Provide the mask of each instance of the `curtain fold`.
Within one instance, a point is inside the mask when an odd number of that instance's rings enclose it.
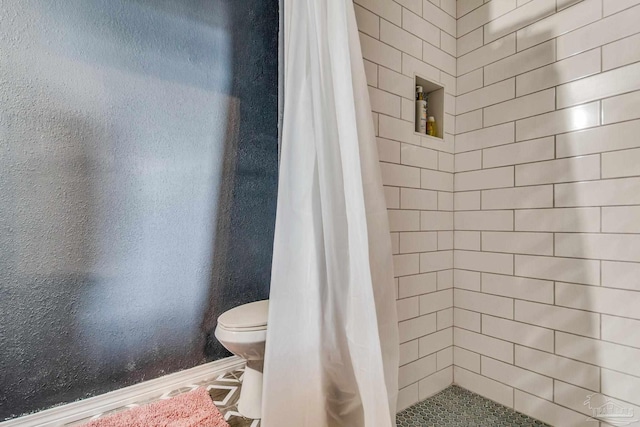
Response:
[[[262,426],[267,427],[286,426],[325,427],[394,426],[397,394],[398,338],[390,237],[368,92],[352,0],[285,0],[284,71],[285,96],[279,185],[264,377]]]

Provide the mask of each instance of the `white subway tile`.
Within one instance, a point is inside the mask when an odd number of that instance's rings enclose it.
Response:
[[[453,306],[453,289],[447,289],[445,290],[439,291],[420,296],[420,315],[431,313],[449,308]]]
[[[453,191],[453,173],[429,170],[421,169],[421,184],[422,188],[443,191]]]
[[[438,240],[437,249],[441,251],[444,250],[453,250],[453,231],[437,231]]]
[[[377,112],[398,118],[400,118],[401,112],[400,101],[400,97],[373,87],[368,87],[372,111]]]
[[[378,78],[377,75],[378,71],[378,67],[375,63],[365,60],[363,60],[367,82],[368,85],[372,86],[377,87],[377,82]]]
[[[399,345],[400,350],[399,351],[399,366],[401,366],[418,359],[419,354],[418,339],[411,341]]]
[[[563,157],[568,157],[603,152],[628,148],[640,147],[640,139],[637,137],[640,132],[640,120],[626,122],[579,131],[564,134],[556,136],[556,154],[558,158]]]
[[[553,235],[549,233],[533,233],[511,232],[482,232],[482,250],[493,252],[505,252],[522,254],[541,255],[553,255]]]
[[[387,209],[400,209],[399,187],[392,187],[385,186],[384,191]]]
[[[460,17],[457,22],[457,36],[459,37],[475,29],[484,25],[516,8],[516,0],[501,0],[494,3],[484,5]]]
[[[419,401],[419,392],[418,383],[414,383],[406,387],[399,389],[397,403],[397,410],[401,411],[413,405]]]
[[[531,48],[520,52],[485,66],[484,73],[484,84],[486,85],[512,77],[554,62],[555,60],[555,42],[552,40]]]
[[[472,311],[466,310],[456,307],[454,307],[454,323],[455,327],[469,330],[480,333],[480,324],[481,315],[478,313]]]
[[[395,232],[394,233],[390,233],[392,249],[392,254],[399,254],[399,233]]]
[[[458,269],[454,269],[454,287],[458,289],[464,289],[476,291],[480,292],[481,288],[481,273],[474,271],[470,271]]]
[[[419,315],[419,297],[411,297],[413,298],[400,299],[396,301],[396,304],[398,316],[398,321],[401,321],[420,316]]]
[[[541,397],[548,400],[553,400],[553,380],[549,378],[518,367],[489,358],[482,356],[482,375],[498,381],[502,383]]]
[[[512,187],[514,184],[514,176],[513,167],[501,167],[503,168],[498,168],[483,170],[457,173],[455,176],[455,191],[459,191],[485,189],[495,188]]]
[[[380,165],[383,185],[410,187],[420,187],[420,169],[418,168],[388,163],[380,163]]]
[[[599,285],[600,275],[599,261],[555,257],[551,257],[520,255],[515,255],[515,274],[519,276],[551,280],[556,280],[579,283]]]
[[[457,154],[455,156],[455,172],[461,172],[482,169],[482,153],[479,149],[475,151],[468,152]]]
[[[400,143],[396,141],[389,140],[382,138],[377,138],[377,144],[378,150],[379,160],[385,162],[400,163]]]
[[[457,39],[457,52],[458,56],[464,55],[470,52],[483,46],[483,42],[482,27],[481,27]]]
[[[640,312],[638,308],[640,305],[640,295],[637,291],[607,288],[607,287],[577,285],[566,283],[556,283],[556,297],[555,301],[556,305],[620,316],[637,319],[640,319]]]
[[[401,144],[401,163],[407,165],[431,169],[438,169],[438,152],[433,150],[409,144]]]
[[[584,27],[561,36],[557,38],[558,60],[586,50],[603,45],[636,33],[638,32],[637,24],[640,20],[640,7],[635,7],[625,12],[607,17]]]
[[[584,416],[593,416],[593,411],[588,405],[585,405],[585,401],[593,394],[593,391],[556,380],[554,382],[554,402],[567,408],[584,414]],[[603,397],[601,396],[595,395],[593,400]],[[595,406],[599,405],[594,402],[591,406],[595,407]],[[606,427],[610,427],[607,423]]]
[[[393,255],[394,277],[397,277],[419,273],[420,263],[419,254],[405,254],[403,255]]]
[[[440,39],[440,30],[434,25],[423,19],[419,16],[406,9],[403,9],[403,20],[402,24],[404,29],[426,41],[434,45],[439,45]]]
[[[452,346],[453,342],[453,336],[452,327],[444,330],[433,333],[424,337],[420,338],[419,344],[420,358]]]
[[[579,362],[555,355],[529,348],[515,345],[515,365],[554,378],[558,379],[593,390],[599,390],[600,380],[600,370],[598,367]]]
[[[497,338],[525,346],[530,347],[549,352],[552,352],[554,348],[554,334],[553,330],[539,327],[486,315],[482,314],[482,333]]]
[[[491,190],[482,190],[482,209],[516,209],[553,207],[553,186],[549,185],[544,186],[536,186],[517,188],[510,188]]]
[[[436,291],[436,273],[426,273],[424,274],[420,274],[401,277],[399,279],[399,298],[405,298],[422,294]]]
[[[448,308],[437,312],[437,326],[438,330],[442,330],[446,328],[451,328],[453,325],[453,307]]]
[[[513,32],[542,18],[552,14],[556,11],[556,7],[555,0],[535,0],[529,2],[524,6],[511,11],[502,16],[487,23],[484,27],[484,43],[488,43],[500,37]]]
[[[577,183],[559,184],[555,186],[555,198],[556,206],[597,206],[620,205],[629,205],[640,204],[640,178],[623,178],[617,179],[583,182]]]
[[[553,303],[554,295],[554,282],[548,281],[511,276],[486,273],[482,273],[482,292],[492,294],[513,298],[534,301],[551,304]],[[518,320],[518,302],[516,302],[516,319]]]
[[[498,147],[490,148],[484,150],[482,156],[483,167],[487,168],[533,162],[537,161],[553,159],[555,151],[554,136],[504,145]]]
[[[491,126],[502,123],[516,120],[555,110],[555,90],[554,88],[517,98],[484,108],[483,114],[484,120],[484,126]]]
[[[381,89],[409,99],[413,101],[415,89],[412,78],[403,75],[383,67],[379,67],[378,76],[378,87]]]
[[[458,57],[457,71],[460,76],[468,73],[476,69],[492,63],[515,53],[516,51],[516,39],[515,34],[511,34],[461,56]]]
[[[453,216],[451,212],[445,212],[423,211],[420,215],[420,225],[422,230],[435,231],[449,230],[453,230]]]
[[[379,38],[379,25],[380,21],[379,16],[367,10],[356,4],[354,4],[354,10],[358,28],[358,30],[363,32],[377,39]]]
[[[454,289],[455,306],[459,308],[496,316],[513,319],[513,300],[509,298],[481,293],[469,291],[462,289]]]
[[[515,182],[517,186],[567,182],[598,179],[600,178],[600,155],[585,156],[562,159],[519,165],[515,167]]]
[[[455,383],[466,389],[506,406],[512,408],[513,406],[513,389],[510,387],[481,375],[476,374],[470,371],[454,366],[454,379]]]
[[[454,249],[471,250],[480,250],[480,232],[474,231],[454,231]]]
[[[585,415],[576,412],[550,402],[549,401],[515,389],[514,396],[514,409],[519,412],[523,413],[551,425],[567,427],[590,427],[594,423],[589,421]]]
[[[400,205],[402,209],[431,210],[437,210],[437,192],[429,190],[425,190],[408,188],[400,188]]]
[[[640,34],[636,34],[636,35],[625,38],[604,46],[602,48],[602,67],[605,71],[635,62],[640,61]]]
[[[636,263],[620,262],[610,262],[604,261],[602,264],[602,285],[607,287],[640,290],[640,281],[638,281],[638,277],[640,277],[640,264]]]
[[[636,91],[630,93],[602,100],[602,120],[603,124],[608,124],[626,120],[628,120],[640,118],[640,91]]]
[[[456,135],[456,153],[475,150],[483,148],[487,148],[514,142],[514,123],[505,123],[505,124]]]
[[[608,341],[632,347],[640,348],[640,321],[631,319],[606,315],[602,315],[601,321],[602,323],[602,339]]]
[[[438,210],[443,211],[453,211],[453,193],[449,192],[438,192]]]
[[[404,30],[399,27],[383,19],[380,23],[380,40],[385,43],[394,47],[417,58],[422,58],[422,40],[409,32]]]
[[[474,111],[456,116],[456,133],[463,133],[482,128],[483,126],[483,113],[482,108]]]
[[[402,343],[413,340],[436,331],[436,314],[430,314],[405,321],[399,322],[398,326],[399,332],[399,342]]]
[[[625,233],[640,233],[640,206],[629,206],[627,207],[606,207],[602,208],[602,232]]]
[[[556,332],[556,354],[593,364],[601,367],[615,370],[640,377],[640,366],[637,362],[640,358],[640,349],[637,349],[594,339],[582,337],[561,332]]]
[[[555,254],[561,256],[602,259],[617,261],[640,261],[640,235],[628,234],[583,234],[573,233],[567,234],[559,233],[555,235]]]
[[[460,347],[454,346],[453,356],[454,358],[454,365],[480,374],[480,355]]]
[[[440,48],[445,52],[453,57],[457,57],[457,42],[456,38],[441,30],[440,39]]]
[[[434,25],[453,36],[456,36],[456,19],[448,14],[438,7],[426,0],[423,0],[423,18],[430,22]]]
[[[600,49],[598,48],[568,58],[534,70],[517,76],[516,79],[516,95],[520,96],[568,82],[600,72],[600,64],[601,60]]]
[[[511,79],[507,80],[458,96],[457,101],[457,112],[460,114],[505,101],[514,98],[515,94],[515,79]]]
[[[414,133],[414,124],[400,119],[391,117],[384,115],[379,115],[379,136],[388,139],[395,140],[416,145],[420,145],[420,136]]]
[[[449,367],[439,371],[419,381],[419,399],[423,400],[441,391],[453,383],[453,368]]]
[[[563,108],[596,100],[640,89],[640,81],[637,77],[640,73],[640,63],[636,63],[588,77],[562,85],[557,88],[557,108]]]
[[[640,0],[603,0],[603,16],[607,16],[618,12],[640,3]]]
[[[440,82],[443,87],[444,85],[445,93],[454,96],[457,94],[457,80],[455,76],[450,75],[443,71],[440,71]]]
[[[435,82],[439,81],[440,72],[437,68],[403,52],[402,57],[402,73],[407,76],[413,78],[414,74],[424,78]],[[412,83],[412,91],[416,90]]]
[[[600,230],[600,208],[557,208],[555,209],[521,210],[515,211],[515,230],[524,231],[573,232],[596,232]]]
[[[400,367],[398,373],[398,386],[401,388],[405,387],[422,379],[436,371],[436,358],[435,354],[417,360]]]
[[[602,392],[609,396],[639,405],[640,405],[640,378],[635,377],[606,369],[602,369]]]
[[[448,289],[453,287],[453,268],[448,270],[442,270],[437,272],[437,286],[438,290]]]
[[[433,232],[404,232],[399,235],[400,253],[411,253],[431,251],[437,250],[437,233]]]
[[[601,18],[601,14],[602,4],[601,0],[585,0],[575,5],[554,14],[518,31],[517,36],[518,50],[523,50],[547,40],[551,39],[595,21]],[[558,57],[563,58],[568,55]]]
[[[422,42],[422,56],[423,60],[439,69],[444,71],[449,74],[456,75],[456,58],[442,50],[426,42]]]
[[[438,169],[441,171],[450,172],[454,172],[454,155],[450,153],[438,152]]]
[[[515,306],[515,320],[557,330],[573,333],[575,334],[598,338],[600,325],[599,319],[599,315],[595,313],[550,305],[524,301],[516,301]]]
[[[480,191],[474,191],[470,192],[458,192],[454,193],[454,210],[457,211],[476,210],[480,210]]]
[[[420,273],[422,273],[449,269],[453,268],[453,251],[443,251],[423,253],[420,254]]]
[[[420,230],[420,211],[393,210],[389,209],[388,212],[390,231],[394,232],[401,231],[416,231]]]
[[[516,140],[518,141],[537,138],[550,135],[582,129],[599,125],[600,113],[600,102],[595,102],[578,106],[552,112],[516,121]]]
[[[478,68],[478,69],[457,78],[457,94],[461,95],[483,87],[483,68]]]
[[[512,211],[465,211],[461,212],[454,212],[454,222],[456,230],[498,231],[513,231],[513,215]]]
[[[443,10],[452,17],[455,18],[457,17],[456,13],[458,12],[456,11],[457,5],[457,1],[455,0],[440,0],[440,8]],[[457,35],[454,32],[453,36]]]
[[[457,1],[457,19],[465,15],[483,4],[483,0],[469,0],[465,1]]]
[[[395,23],[396,25],[400,25],[402,17],[401,16],[401,6],[395,2],[391,2],[379,0],[355,0],[355,4],[356,3],[367,9],[391,22]]]
[[[392,69],[396,71],[401,71],[401,52],[388,45],[381,42],[367,35],[361,33],[360,36],[361,46],[363,58]]]
[[[509,363],[513,363],[514,357],[514,344],[477,333],[455,327],[454,330],[454,345],[465,349]]]

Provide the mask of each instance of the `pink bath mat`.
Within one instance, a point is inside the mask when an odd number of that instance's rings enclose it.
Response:
[[[199,388],[193,391],[143,406],[138,407],[95,420],[83,425],[83,427],[229,427],[223,416],[215,406],[209,394],[205,388]]]

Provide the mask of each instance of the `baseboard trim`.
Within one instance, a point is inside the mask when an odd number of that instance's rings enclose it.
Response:
[[[235,356],[208,363],[175,373],[96,396],[9,420],[0,423],[0,427],[52,427],[74,422],[96,415],[100,413],[153,397],[183,386],[215,376],[240,367],[244,364],[243,358]]]

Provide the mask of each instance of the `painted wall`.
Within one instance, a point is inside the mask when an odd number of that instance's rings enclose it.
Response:
[[[0,0],[0,303],[0,419],[102,393],[228,355],[212,336],[216,317],[231,306],[268,297],[277,182],[277,91],[278,0],[179,0],[82,0],[38,1]]]
[[[389,216],[394,257],[395,283],[397,288],[400,342],[400,358],[398,410],[402,409],[441,390],[451,384],[453,376],[453,288],[453,167],[456,57],[456,1],[444,0],[433,3],[426,0],[356,0],[355,8],[368,82]],[[414,73],[445,88],[445,107],[444,140],[414,134],[415,94]]]
[[[462,386],[555,426],[598,425],[586,420],[605,400],[603,394],[616,400],[621,407],[634,409],[636,417],[640,412],[640,196],[640,0],[491,0],[458,1],[457,41],[458,57],[455,175],[454,381]]]

